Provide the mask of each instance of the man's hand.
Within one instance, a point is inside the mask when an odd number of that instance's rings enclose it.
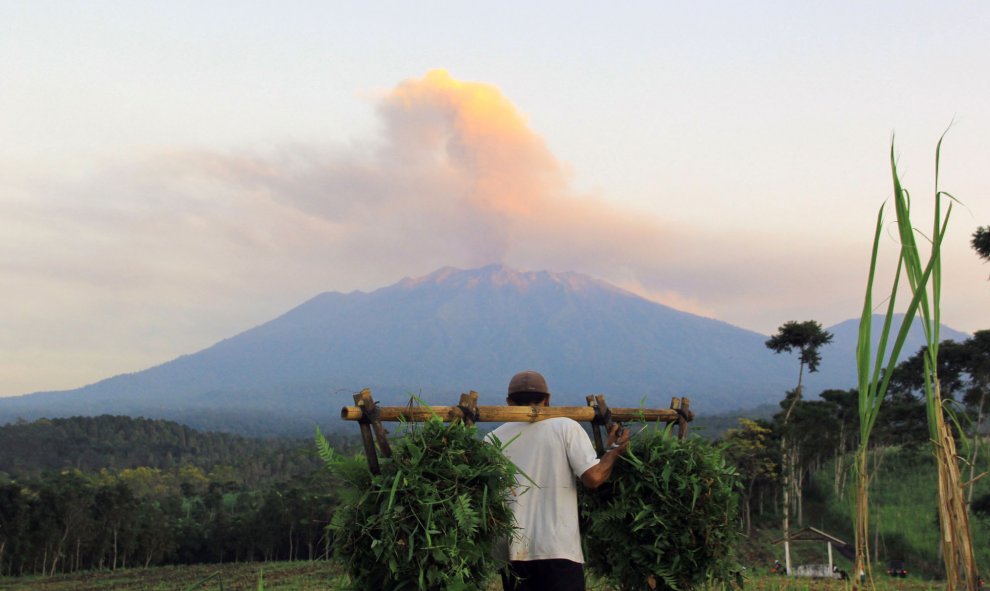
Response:
[[[585,471],[580,478],[584,486],[590,489],[595,489],[609,479],[614,465],[617,460],[626,450],[629,440],[629,432],[619,424],[615,424],[609,429],[608,442],[608,449],[597,464]]]
[[[628,445],[629,437],[629,430],[625,428],[619,423],[614,423],[609,431],[607,448],[612,449],[619,449],[620,453],[625,450]]]

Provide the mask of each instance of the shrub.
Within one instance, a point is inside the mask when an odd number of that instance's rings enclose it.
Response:
[[[515,482],[515,470],[498,446],[482,442],[475,429],[456,421],[448,425],[435,418],[429,422],[410,425],[403,436],[392,440],[392,459],[381,458],[381,475],[370,475],[365,458],[343,460],[318,439],[322,454],[331,470],[346,482],[344,498],[331,523],[335,541],[335,556],[347,569],[355,588],[385,590],[407,589],[432,590],[487,589],[487,582],[505,562],[493,558],[493,544],[512,535],[513,523],[508,501],[510,489]]]
[[[741,583],[741,569],[734,558],[734,548],[740,535],[738,528],[738,478],[734,468],[725,462],[720,449],[700,438],[681,440],[669,436],[669,430],[651,429],[633,438],[627,452],[615,466],[610,480],[596,491],[583,491],[581,498],[587,565],[591,570],[623,591],[642,591],[649,583],[660,589],[687,590],[705,583],[726,584]]]

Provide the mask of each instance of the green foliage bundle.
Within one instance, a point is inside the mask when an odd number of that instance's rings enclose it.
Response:
[[[650,429],[631,440],[629,449],[615,466],[610,480],[597,490],[582,492],[581,505],[588,568],[623,591],[642,591],[651,577],[658,589],[688,590],[706,583],[723,584],[740,583],[740,568],[734,558],[734,548],[740,535],[737,516],[739,479],[734,468],[725,461],[720,448],[700,438],[680,440],[670,436],[669,430]]]
[[[448,425],[435,418],[427,423],[410,426],[403,436],[392,441],[392,458],[381,458],[381,475],[370,475],[365,459],[345,460],[333,453],[318,434],[319,451],[331,470],[347,483],[347,490],[330,526],[335,535],[335,557],[347,568],[355,588],[383,590],[411,589],[424,590],[487,589],[488,581],[504,563],[493,558],[493,544],[512,535],[513,521],[508,501],[516,472],[497,445],[483,442],[474,427],[456,421]]]

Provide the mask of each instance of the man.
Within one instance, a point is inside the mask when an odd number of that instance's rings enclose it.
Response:
[[[490,434],[506,445],[504,452],[523,473],[514,492],[513,512],[519,529],[509,543],[509,572],[503,575],[503,588],[507,591],[584,591],[583,555],[578,523],[577,478],[586,488],[594,489],[607,481],[618,458],[628,446],[628,432],[615,427],[609,435],[609,449],[599,460],[588,435],[576,421],[568,418],[551,418],[533,423],[505,423]],[[507,402],[510,406],[549,406],[550,392],[544,377],[535,371],[525,371],[515,375],[509,383]]]

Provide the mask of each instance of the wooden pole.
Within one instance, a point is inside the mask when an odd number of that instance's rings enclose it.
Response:
[[[380,474],[380,469],[374,441],[372,435],[373,430],[382,452],[387,457],[391,457],[391,450],[387,440],[387,435],[379,417],[378,408],[372,397],[369,389],[365,389],[352,396],[360,416],[356,419],[359,423],[364,447],[370,470],[373,474]]]
[[[370,471],[374,474],[380,474],[380,469],[370,424],[362,421],[359,425],[366,457],[367,457]]]
[[[687,398],[675,398],[672,399],[671,408],[677,411],[678,417],[677,421],[678,427],[678,435],[679,439],[683,439],[687,437],[688,431],[688,422],[693,415],[692,411],[690,411],[690,400]]]
[[[534,422],[557,417],[566,417],[581,422],[594,420],[596,415],[595,408],[590,406],[570,407],[504,406],[478,406],[477,422]],[[401,421],[418,422],[427,421],[435,416],[445,421],[450,421],[463,418],[463,413],[458,406],[381,407],[377,408],[380,421]],[[613,421],[622,422],[677,422],[682,416],[674,409],[610,408]],[[363,416],[361,407],[348,406],[341,409],[341,419],[358,422]],[[694,417],[692,412],[683,418],[688,421]]]
[[[605,452],[604,440],[597,421],[593,421],[591,426],[593,434],[596,452],[600,458]],[[596,404],[594,395],[587,395],[586,398],[587,405],[592,408],[596,408]]]
[[[462,419],[466,425],[472,425],[475,423],[475,419],[477,412],[477,403],[479,395],[476,391],[470,391],[470,393],[461,393],[457,408],[461,411]]]
[[[391,450],[387,438],[387,433],[381,423],[377,404],[373,399],[369,389],[365,389],[354,396],[355,402],[361,410],[364,421],[370,424],[378,444],[379,449],[384,456],[391,457]]]

